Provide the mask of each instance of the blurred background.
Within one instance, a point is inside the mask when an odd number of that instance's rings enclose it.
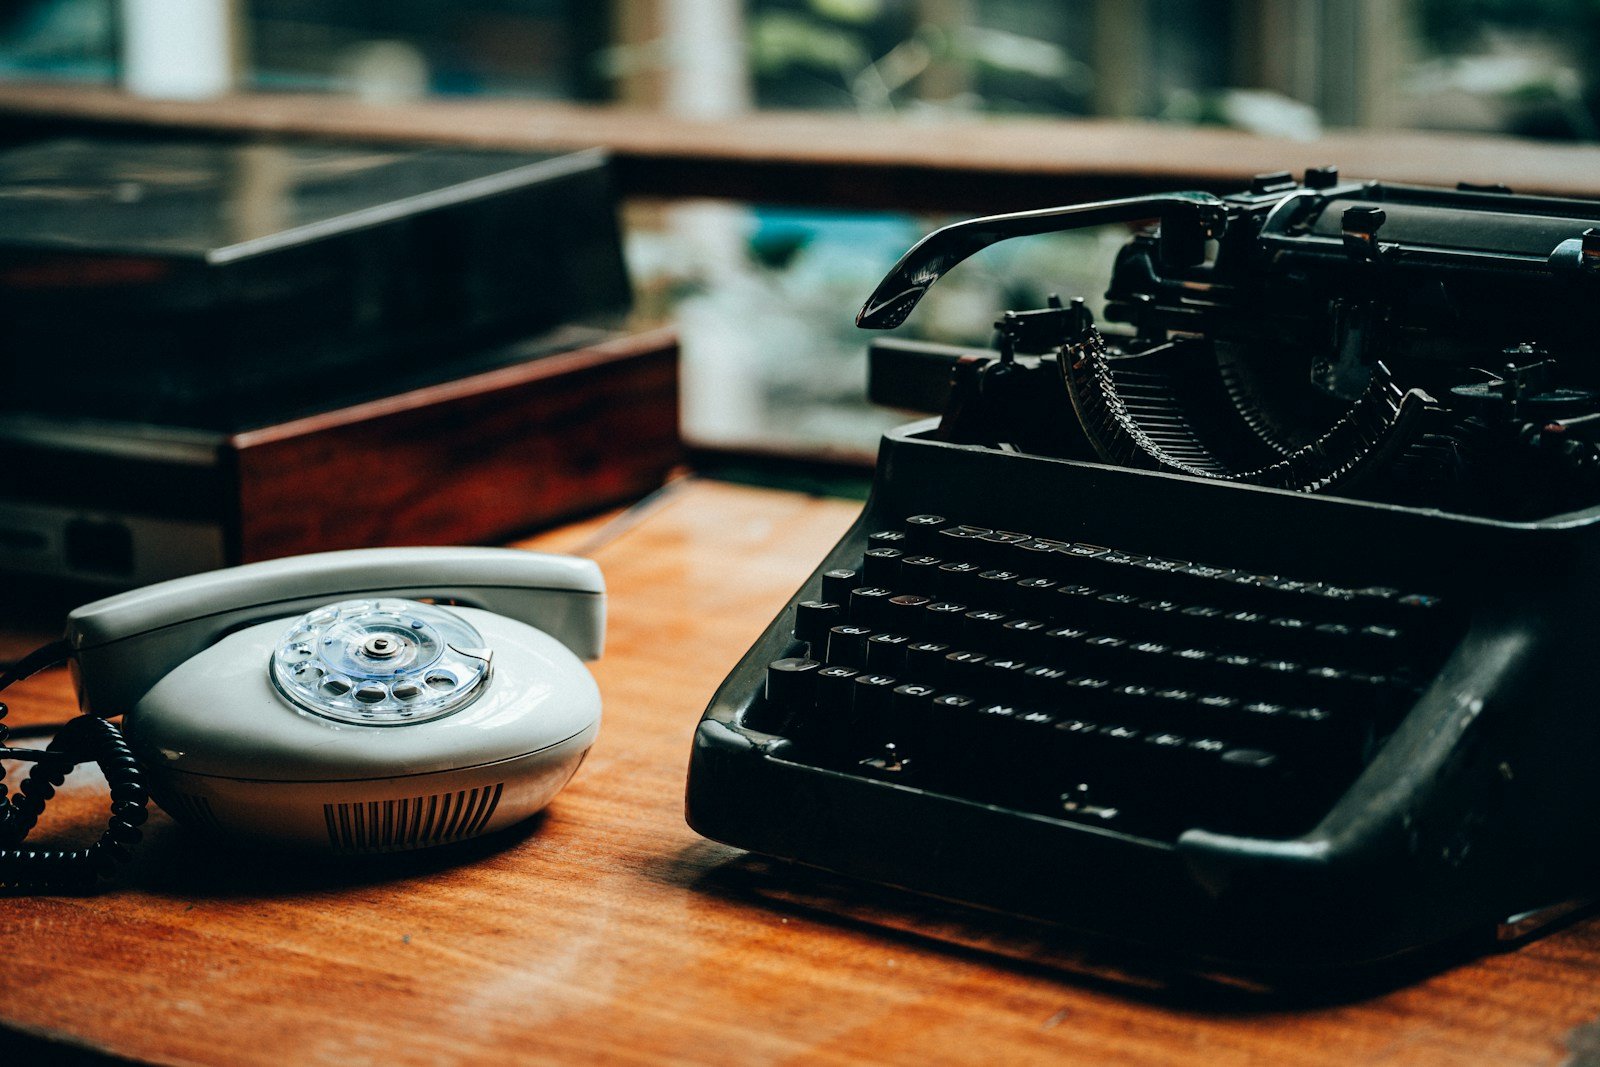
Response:
[[[1035,117],[1229,128],[1295,142],[1315,140],[1331,130],[1430,130],[1585,143],[1600,138],[1600,0],[609,0],[26,0],[0,1],[0,78],[123,87],[153,96],[202,97],[226,91],[325,93],[389,103],[435,98],[561,101],[711,120],[776,110],[829,112],[964,131],[977,118]],[[628,253],[642,316],[677,321],[685,350],[684,432],[696,446],[863,461],[882,429],[904,417],[864,401],[865,337],[852,328],[853,314],[878,278],[920,234],[953,216],[840,210],[818,205],[635,200],[626,207]],[[982,345],[999,310],[1037,304],[1051,291],[1097,298],[1121,233],[1087,233],[1001,245],[954,273],[904,330],[909,336]]]

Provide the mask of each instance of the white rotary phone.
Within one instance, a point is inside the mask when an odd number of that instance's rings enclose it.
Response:
[[[524,820],[544,807],[569,780],[596,737],[601,713],[597,686],[581,660],[600,656],[604,629],[604,586],[597,564],[581,559],[494,548],[385,548],[323,553],[257,563],[173,580],[86,604],[69,614],[65,637],[81,709],[92,717],[123,715],[126,744],[153,798],[177,820],[205,831],[269,845],[345,854],[419,849],[486,834]],[[118,782],[112,779],[115,823]]]

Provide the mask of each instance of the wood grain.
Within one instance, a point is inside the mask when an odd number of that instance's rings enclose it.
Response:
[[[39,84],[0,85],[0,128],[26,133],[135,128],[220,134],[334,138],[346,141],[417,142],[494,148],[545,150],[604,146],[613,156],[622,190],[630,195],[727,197],[760,202],[957,211],[1003,210],[1170,188],[1236,189],[1253,174],[1333,163],[1354,177],[1449,185],[1459,181],[1507,184],[1518,191],[1600,196],[1600,147],[1519,140],[1505,137],[1409,131],[1335,130],[1313,140],[1274,139],[1232,130],[1144,122],[973,117],[940,121],[856,117],[850,114],[764,112],[734,119],[690,120],[637,109],[509,100],[439,99],[384,105],[331,95],[256,93],[205,101],[146,101],[104,88]]]
[[[681,815],[690,732],[716,684],[854,515],[854,504],[691,480],[673,483],[639,513],[614,513],[525,543],[530,547],[589,551],[606,571],[611,598],[609,651],[595,667],[607,709],[600,742],[570,787],[527,832],[459,854],[370,867],[332,867],[203,851],[159,814],[141,854],[118,884],[90,898],[16,897],[0,901],[0,934],[10,982],[0,1017],[9,1027],[131,1057],[174,1062],[391,1064],[504,1062],[933,1064],[964,1063],[1555,1064],[1600,1016],[1600,922],[1584,922],[1515,952],[1460,965],[1395,989],[1298,1005],[1185,980],[1038,928],[897,895],[779,874],[692,834]],[[68,681],[59,671],[9,690],[14,722],[61,716],[71,707]],[[51,815],[57,836],[90,836],[103,804],[88,783],[71,787]]]
[[[231,515],[233,558],[247,562],[312,551],[387,545],[495,542],[564,519],[640,497],[658,487],[684,456],[679,433],[678,346],[672,330],[658,329],[609,339],[424,388],[233,435],[222,450],[233,471],[238,498]]]

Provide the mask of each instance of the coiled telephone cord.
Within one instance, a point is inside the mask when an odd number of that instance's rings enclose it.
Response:
[[[5,744],[12,731],[0,722],[0,759],[33,763],[14,794],[4,785],[5,767],[0,764],[0,889],[18,891],[85,890],[131,857],[131,847],[140,841],[147,816],[147,792],[140,769],[117,725],[96,716],[84,714],[61,725],[44,749],[11,748]],[[111,805],[106,828],[94,845],[76,849],[29,849],[21,847],[67,775],[78,765],[92,762],[100,768],[109,786]],[[0,690],[38,671],[65,662],[69,651],[63,642],[53,642],[28,655],[0,675]],[[0,702],[0,720],[4,719],[9,709]]]

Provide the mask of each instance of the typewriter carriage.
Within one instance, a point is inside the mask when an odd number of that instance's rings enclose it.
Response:
[[[999,216],[946,226],[912,248],[868,300],[856,321],[868,329],[898,325],[937,279],[969,255],[994,241],[1082,226],[1156,218],[1157,226],[1136,233],[1119,254],[1106,295],[1106,317],[1132,332],[1100,334],[1080,302],[1003,315],[994,363],[959,373],[945,429],[952,440],[998,443],[1018,434],[1025,450],[1211,478],[1512,519],[1535,519],[1600,503],[1600,367],[1585,313],[1600,281],[1600,208],[1578,201],[1512,196],[1507,193],[1335,182],[1326,167],[1299,186],[1284,175],[1262,176],[1248,192],[1224,199],[1201,193],[1173,194]],[[1026,390],[1002,387],[996,379],[1014,372],[1014,353],[1032,353],[1057,370],[1066,389],[1051,391],[1059,412],[1072,411],[1081,433],[1048,430],[1049,405],[1035,394],[1048,384],[1036,379]]]

